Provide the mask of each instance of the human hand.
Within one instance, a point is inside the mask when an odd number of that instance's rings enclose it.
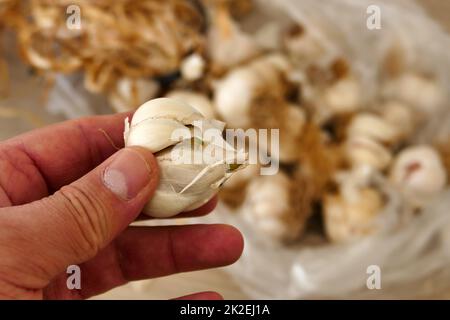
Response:
[[[34,131],[0,143],[0,298],[39,299],[80,299],[99,294],[130,281],[163,276],[175,273],[227,265],[237,260],[243,250],[243,241],[239,232],[230,226],[220,225],[199,225],[156,227],[128,227],[139,215],[143,207],[156,189],[158,182],[158,168],[154,156],[143,148],[125,148],[117,151],[116,147],[123,147],[123,126],[125,115],[119,114],[70,121]],[[67,275],[66,268],[75,264],[81,267],[81,290],[68,290],[66,283]],[[212,210],[215,205],[213,201],[188,215],[202,215]],[[218,294],[206,292],[192,295],[187,298],[213,299],[220,298]]]

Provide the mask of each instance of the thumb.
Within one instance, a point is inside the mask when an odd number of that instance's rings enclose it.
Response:
[[[26,263],[16,261],[15,265],[21,267],[31,264],[33,268],[32,273],[36,276],[40,276],[34,280],[48,281],[65,270],[68,265],[81,263],[93,257],[108,244],[137,217],[154,192],[158,184],[158,169],[154,156],[145,149],[133,147],[122,149],[102,164],[78,180],[60,190],[50,197],[19,207],[9,208],[14,211],[9,221],[10,226],[6,226],[6,230],[15,230],[14,239],[5,239],[21,250],[14,256],[18,259],[22,258]],[[29,273],[29,269],[22,272]]]

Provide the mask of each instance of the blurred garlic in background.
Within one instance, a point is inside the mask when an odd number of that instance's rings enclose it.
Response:
[[[320,42],[315,37],[311,35],[310,31],[304,28],[302,25],[297,24],[289,27],[285,32],[283,39],[284,48],[293,59],[294,61],[302,63],[302,64],[311,62],[313,60],[317,60],[325,54],[325,49]]]
[[[229,207],[235,209],[241,206],[245,199],[247,192],[247,188],[248,184],[260,174],[260,166],[256,164],[248,164],[245,168],[239,170],[239,174],[232,175],[224,184],[219,195],[221,200]]]
[[[390,172],[390,181],[401,190],[410,202],[414,205],[420,206],[426,203],[427,200],[436,195],[443,190],[447,183],[447,173],[439,154],[434,148],[426,145],[408,147],[400,152],[397,156]]]
[[[445,100],[445,94],[443,89],[436,80],[411,72],[407,72],[385,83],[382,89],[382,94],[387,98],[391,98],[398,99],[403,102],[412,106],[424,115],[430,116],[435,113],[438,112]]]
[[[294,197],[292,181],[284,174],[280,173],[270,176],[258,176],[249,183],[245,201],[242,207],[242,212],[243,218],[263,237],[275,242],[291,241],[299,237],[302,233],[306,224],[307,214],[296,211],[296,207],[295,202],[299,200]]]
[[[381,117],[377,115],[368,113],[361,112],[353,117],[347,131],[347,136],[351,138],[352,137],[362,137],[373,140],[380,143],[393,144],[398,141],[398,140],[401,135],[398,128],[394,125],[385,120]]]
[[[205,70],[206,64],[203,57],[199,53],[194,53],[186,57],[181,63],[180,70],[183,78],[189,81],[194,81],[200,79],[203,75]]]
[[[387,168],[392,160],[392,156],[390,150],[381,144],[369,138],[365,137],[352,137],[346,141],[345,146],[345,154],[347,159],[351,165],[356,166],[365,165],[370,166],[379,170],[383,170]]]
[[[324,218],[325,230],[327,237],[334,242],[345,242],[357,237],[368,235],[374,232],[377,227],[375,222],[378,215],[383,206],[383,200],[381,195],[376,189],[370,188],[363,188],[355,191],[354,197],[350,197],[339,193],[334,195],[327,195],[324,199],[324,209],[323,214]]]
[[[413,108],[408,105],[398,101],[392,100],[385,103],[380,106],[380,110],[382,118],[389,123],[398,130],[401,139],[407,138],[414,133],[416,128],[419,123],[419,115]]]
[[[325,105],[329,111],[330,114],[336,114],[343,113],[352,112],[356,111],[362,107],[362,89],[361,85],[358,80],[353,77],[347,77],[340,80],[335,83],[330,87],[325,90],[323,98]]]
[[[255,98],[259,95],[282,90],[283,86],[283,78],[289,69],[290,65],[288,60],[282,55],[276,54],[270,54],[257,59],[248,64],[236,68],[231,71],[223,78],[219,80],[215,86],[214,101],[218,113],[231,128],[248,128],[251,123],[250,109]]]
[[[116,88],[108,94],[108,98],[111,105],[117,112],[124,112],[136,109],[140,105],[149,100],[157,97],[160,86],[156,81],[147,79],[136,79],[122,78],[116,82]]]
[[[260,49],[256,42],[251,36],[246,34],[241,30],[239,25],[233,19],[230,12],[232,7],[225,1],[206,0],[208,7],[208,11],[211,22],[207,37],[208,38],[207,45],[208,51],[213,64],[213,68],[217,69],[220,73],[243,62],[247,61],[260,53]]]

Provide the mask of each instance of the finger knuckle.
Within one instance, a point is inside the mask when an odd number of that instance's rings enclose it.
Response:
[[[108,235],[109,226],[105,215],[106,209],[99,200],[95,199],[91,194],[80,188],[70,185],[62,188],[59,192],[60,196],[64,199],[65,208],[72,223],[76,237],[74,237],[76,242],[76,248],[81,251],[80,254],[85,255],[94,256],[97,254]]]

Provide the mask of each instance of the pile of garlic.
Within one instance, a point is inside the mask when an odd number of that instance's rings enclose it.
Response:
[[[450,168],[450,148],[433,144],[416,144],[416,135],[424,125],[448,103],[444,88],[437,80],[418,71],[401,67],[393,68],[390,55],[380,67],[380,78],[375,96],[368,102],[363,84],[348,58],[331,50],[310,32],[308,27],[295,24],[273,25],[269,22],[250,34],[246,32],[241,18],[251,12],[251,1],[242,1],[247,5],[235,6],[238,1],[202,0],[209,23],[205,36],[205,49],[185,55],[177,72],[163,77],[130,82],[126,80],[117,83],[119,96],[110,96],[110,100],[117,110],[124,110],[156,97],[168,97],[175,100],[155,100],[142,106],[135,114],[126,134],[127,145],[143,145],[156,152],[163,171],[163,180],[155,198],[146,208],[148,214],[164,217],[198,206],[211,197],[230,174],[230,168],[223,159],[217,159],[222,165],[204,164],[208,172],[196,181],[196,177],[203,168],[172,167],[166,149],[181,141],[169,141],[166,133],[173,126],[191,126],[194,119],[205,121],[217,118],[225,122],[228,128],[280,129],[280,148],[278,153],[270,149],[270,141],[257,141],[259,148],[280,164],[279,173],[267,176],[261,175],[262,163],[250,164],[227,180],[219,194],[223,203],[262,237],[277,243],[289,243],[300,240],[311,222],[321,227],[324,235],[332,242],[344,242],[373,233],[383,228],[382,214],[393,189],[402,197],[405,206],[417,214],[437,194],[447,187]],[[198,111],[182,107],[167,119],[174,106],[184,102]],[[236,150],[224,157],[234,158]],[[171,174],[183,179],[170,179]]]

